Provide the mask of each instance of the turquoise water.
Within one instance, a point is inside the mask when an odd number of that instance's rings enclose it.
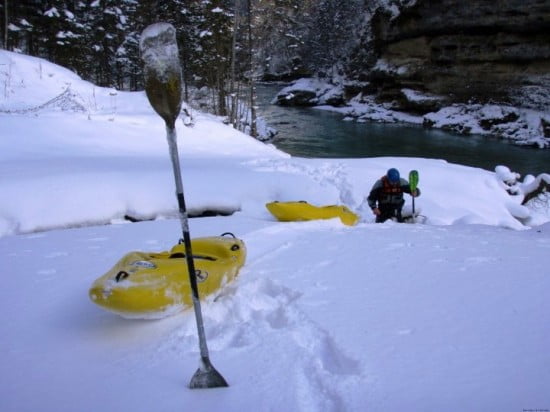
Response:
[[[262,85],[258,87],[259,114],[264,117],[270,126],[279,131],[272,143],[278,148],[294,156],[314,158],[359,158],[385,156],[400,156],[444,159],[449,162],[482,168],[493,171],[497,165],[504,165],[523,175],[530,174],[550,173],[550,150],[545,150],[516,146],[501,140],[479,136],[462,136],[439,130],[425,129],[421,126],[402,124],[358,123],[354,121],[343,121],[340,114],[309,108],[280,107],[269,103],[282,86]]]

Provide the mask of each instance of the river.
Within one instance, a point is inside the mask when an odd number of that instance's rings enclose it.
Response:
[[[312,108],[286,107],[271,104],[270,102],[282,86],[258,84],[258,112],[278,133],[272,142],[277,148],[294,156],[312,158],[360,158],[386,156],[399,156],[444,159],[449,162],[486,169],[494,172],[496,165],[503,165],[522,175],[546,173],[550,173],[550,150],[546,150],[516,146],[501,140],[480,136],[463,136],[435,129],[425,129],[421,126],[399,123],[388,124],[382,123],[360,123],[353,121],[344,121],[341,114]]]

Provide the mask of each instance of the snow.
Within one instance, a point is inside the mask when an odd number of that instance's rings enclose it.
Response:
[[[155,23],[146,27],[143,31],[140,37],[140,51],[142,55],[142,59],[145,63],[153,78],[159,79],[166,83],[170,77],[177,73],[181,76],[181,70],[178,58],[179,54],[176,39],[176,30],[170,23]]]
[[[16,25],[12,23],[11,22],[8,26],[8,30],[13,31],[19,31],[22,29],[20,28]]]
[[[48,17],[59,17],[60,15],[56,7],[53,7],[44,12],[44,15]]]
[[[436,101],[440,99],[438,96],[434,96],[429,94],[421,93],[415,90],[411,89],[401,89],[402,93],[406,96],[407,100],[412,101],[417,101],[421,102],[426,101]]]
[[[181,235],[163,122],[148,104],[144,93],[117,92],[115,108],[111,89],[101,89],[44,60],[0,51],[0,258],[2,265],[0,359],[0,393],[3,411],[136,411],[385,411],[545,410],[550,408],[550,312],[549,287],[550,217],[548,211],[521,206],[521,196],[507,193],[508,184],[532,184],[542,177],[526,177],[523,183],[504,164],[494,172],[423,158],[305,159],[290,156],[225,126],[218,118],[194,111],[192,128],[177,122],[183,182],[188,209],[234,212],[231,216],[192,218],[189,224],[192,237],[218,235],[229,230],[245,241],[248,258],[237,279],[202,305],[211,361],[231,386],[223,389],[191,390],[187,386],[200,360],[194,316],[190,310],[157,321],[127,320],[100,309],[87,298],[88,287],[129,250],[162,251],[173,246]],[[371,186],[389,167],[419,170],[422,195],[416,200],[426,224],[373,223],[372,213],[362,203]],[[354,227],[343,226],[338,220],[279,223],[265,210],[266,201],[307,200],[315,204],[344,204],[360,213],[363,220]],[[81,102],[68,111],[59,103],[43,106],[68,88],[73,92],[65,98]],[[152,220],[128,224],[123,215]]]

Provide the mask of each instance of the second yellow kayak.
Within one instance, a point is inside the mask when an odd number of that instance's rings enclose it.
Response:
[[[304,201],[298,201],[282,202],[274,201],[266,204],[266,208],[280,221],[301,221],[323,219],[339,218],[343,224],[351,226],[355,225],[359,220],[359,216],[345,206],[341,205],[315,206]]]

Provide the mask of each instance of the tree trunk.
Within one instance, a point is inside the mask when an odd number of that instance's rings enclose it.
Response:
[[[237,109],[238,103],[238,95],[235,90],[235,80],[236,75],[235,70],[236,57],[237,41],[237,36],[239,21],[239,0],[235,0],[235,9],[233,29],[232,42],[231,70],[230,79],[230,86],[229,90],[231,106],[230,107],[230,121],[233,125],[233,127],[238,129]]]
[[[547,192],[550,192],[550,179],[546,179],[544,175],[541,175],[536,179],[539,180],[539,184],[537,188],[531,192],[526,194],[522,202],[522,205],[524,205],[532,199],[536,197],[540,194]]]
[[[257,129],[256,120],[255,93],[255,89],[253,55],[254,48],[253,47],[252,20],[252,11],[251,0],[247,0],[248,16],[248,31],[249,63],[250,95],[250,136],[255,138],[258,136]]]
[[[8,0],[4,0],[4,37],[3,41],[4,49],[8,51]]]

